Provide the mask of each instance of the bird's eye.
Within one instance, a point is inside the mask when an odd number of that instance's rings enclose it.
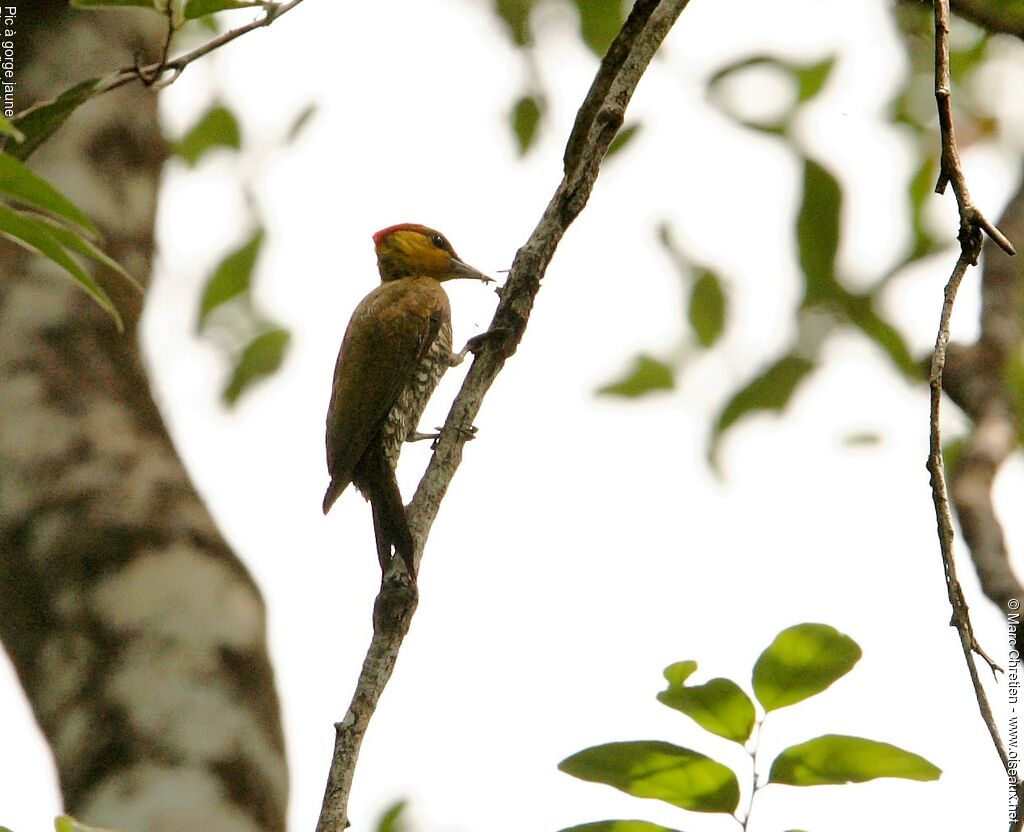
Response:
[[[445,250],[449,249],[449,245],[444,237],[439,233],[432,234],[430,239],[433,244],[438,248]]]

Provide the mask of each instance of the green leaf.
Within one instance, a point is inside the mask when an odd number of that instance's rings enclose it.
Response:
[[[517,140],[519,156],[524,156],[534,142],[542,111],[540,100],[532,95],[521,97],[514,105],[511,116],[512,127]]]
[[[0,193],[33,208],[68,221],[80,227],[92,237],[98,236],[98,231],[86,215],[44,179],[30,169],[21,161],[6,153],[0,153]]]
[[[281,366],[290,338],[290,332],[281,328],[275,328],[257,336],[245,347],[228,383],[222,393],[222,398],[228,406],[233,406],[242,394],[255,382],[274,373]]]
[[[86,256],[120,275],[132,285],[140,293],[144,292],[144,287],[118,263],[101,250],[72,230],[56,222],[41,216],[32,216],[19,212],[24,217],[29,217],[43,224],[64,248]]]
[[[788,116],[786,119],[774,121],[755,121],[747,119],[737,119],[738,123],[744,127],[773,136],[784,137],[788,136],[789,127]]]
[[[841,190],[838,182],[827,170],[811,159],[804,159],[803,195],[798,214],[796,227],[800,266],[805,276],[805,294],[803,305],[826,304],[835,296],[837,285],[834,270],[839,241],[840,226]]]
[[[657,697],[660,702],[691,717],[705,730],[743,745],[750,736],[755,720],[755,708],[748,696],[736,683],[724,678],[715,678],[702,685],[685,686],[685,681],[696,669],[697,663],[691,660],[672,664],[663,673],[669,684],[668,689],[658,693]]]
[[[39,102],[14,116],[11,123],[24,134],[24,141],[12,147],[7,145],[3,150],[24,162],[37,147],[50,137],[79,106],[92,97],[95,88],[102,79],[97,76],[79,83],[66,90],[56,98]]]
[[[609,146],[606,152],[606,159],[622,151],[636,136],[642,128],[642,124],[638,123],[634,123],[623,127],[618,131]]]
[[[675,806],[695,811],[733,813],[739,802],[739,790],[737,778],[729,768],[698,752],[659,741],[634,741],[610,743],[585,749],[563,760],[558,766],[561,771],[587,781],[604,783],[634,796],[661,800]]]
[[[559,831],[562,832],[678,832],[678,830],[669,829],[660,825],[640,820],[607,820],[576,825]]]
[[[852,669],[863,653],[856,642],[827,624],[806,623],[787,628],[779,633],[758,659],[753,670],[752,682],[755,695],[767,712],[794,704],[823,691]]]
[[[495,9],[498,15],[503,21],[514,44],[520,47],[529,45],[532,41],[532,33],[530,27],[529,16],[535,4],[535,0],[495,0]]]
[[[60,241],[54,234],[51,226],[39,218],[16,211],[4,205],[0,205],[0,233],[32,252],[46,257],[66,271],[97,303],[111,315],[119,331],[123,331],[123,323],[117,310],[104,290],[65,250]]]
[[[768,782],[800,786],[844,784],[850,782],[865,782],[876,778],[887,777],[926,781],[936,780],[941,776],[941,770],[922,757],[889,744],[852,736],[824,735],[784,750],[773,760]]]
[[[820,62],[808,65],[784,64],[795,76],[798,86],[798,101],[803,103],[817,96],[827,81],[835,64],[835,57],[831,56]]]
[[[676,387],[672,371],[667,365],[649,356],[642,354],[634,358],[633,366],[620,380],[608,384],[597,390],[598,394],[617,396],[628,398],[636,398],[657,390],[667,390]]]
[[[54,824],[56,832],[115,832],[107,828],[96,827],[83,824],[71,816],[60,816],[55,819]]]
[[[951,49],[949,59],[950,76],[952,81],[958,84],[963,82],[970,73],[984,61],[987,51],[989,40],[987,34],[981,32],[974,42],[965,49]]]
[[[243,0],[189,0],[186,4],[184,18],[188,20],[200,18],[220,11],[259,7],[263,6],[264,2],[247,2]]]
[[[942,444],[942,457],[947,478],[954,472],[967,445],[967,440],[963,435],[946,441]]]
[[[624,23],[622,0],[573,0],[580,17],[580,31],[583,41],[597,57],[602,58]]]
[[[210,108],[174,147],[174,152],[185,160],[187,164],[194,167],[207,152],[217,147],[240,149],[241,141],[240,127],[233,113],[221,104]]]
[[[729,76],[754,67],[771,67],[791,77],[796,86],[798,103],[805,103],[818,95],[830,76],[835,63],[835,56],[830,56],[819,62],[803,64],[780,60],[772,56],[763,54],[746,57],[722,67],[709,77],[707,84],[709,90]],[[750,125],[762,129],[762,125]]]
[[[407,806],[407,802],[403,799],[395,802],[383,812],[377,823],[376,832],[404,832],[408,828],[403,816]]]
[[[798,385],[816,366],[811,360],[794,354],[788,354],[775,362],[733,395],[721,411],[713,429],[710,454],[713,459],[722,435],[738,421],[749,414],[760,411],[780,412],[785,409]]]
[[[215,268],[206,282],[201,300],[196,330],[202,330],[212,312],[225,303],[249,291],[254,268],[259,256],[264,238],[264,229],[258,226],[245,243],[226,255]]]
[[[931,155],[927,155],[922,161],[911,180],[908,191],[910,202],[912,222],[912,244],[911,251],[907,258],[907,263],[937,251],[941,246],[926,226],[924,210],[927,201],[934,193],[934,187],[938,173],[938,163]]]
[[[306,128],[316,115],[318,111],[318,106],[311,102],[304,107],[296,116],[293,120],[286,134],[285,141],[288,145],[296,141],[296,140]]]
[[[8,136],[20,143],[25,141],[25,135],[5,116],[0,113],[0,135]],[[5,828],[0,827],[0,832]]]
[[[850,321],[887,354],[897,369],[909,380],[920,380],[923,376],[922,369],[910,353],[905,341],[899,331],[875,312],[871,295],[852,294],[843,290],[837,294],[837,299]]]
[[[690,322],[699,343],[706,348],[712,347],[724,331],[726,310],[726,297],[719,278],[715,272],[703,268],[698,274],[691,291],[688,314]]]

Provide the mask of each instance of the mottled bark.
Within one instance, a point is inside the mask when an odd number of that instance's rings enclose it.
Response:
[[[175,452],[150,390],[136,336],[142,299],[115,276],[100,275],[125,318],[126,332],[120,336],[108,316],[44,260],[4,243],[0,284],[0,634],[55,757],[67,810],[85,821],[133,832],[200,829],[227,832],[283,829],[287,784],[279,710],[266,645],[263,602],[251,578],[219,534]],[[103,228],[105,248],[140,280],[147,281],[152,258],[155,204],[164,154],[153,92],[136,83],[87,103],[31,160],[32,165],[67,194]],[[162,39],[162,20],[154,13],[68,11],[64,0],[20,4],[16,45],[18,109],[102,71],[132,63],[135,52],[154,58]]]

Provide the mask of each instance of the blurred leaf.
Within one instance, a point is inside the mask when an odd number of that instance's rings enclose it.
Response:
[[[144,292],[144,287],[118,263],[97,247],[74,231],[54,221],[41,216],[32,218],[44,225],[63,247],[88,257],[118,274],[130,283],[140,293]]]
[[[840,187],[836,179],[824,168],[813,160],[804,158],[803,195],[797,218],[796,227],[800,266],[805,276],[805,294],[803,305],[826,304],[834,298],[837,285],[834,270],[839,241],[841,197]]]
[[[745,57],[725,65],[717,70],[708,78],[707,85],[709,89],[718,84],[729,76],[752,67],[767,66],[779,67],[779,63],[775,58],[765,55],[756,55]]]
[[[1013,351],[1008,358],[1003,373],[1004,382],[1008,393],[1016,404],[1017,412],[1024,413],[1024,358],[1019,351]],[[1020,426],[1021,434],[1020,442],[1024,442],[1024,424]]]
[[[773,760],[768,782],[800,786],[844,784],[850,782],[863,782],[882,777],[889,777],[925,781],[937,780],[942,771],[922,757],[889,744],[856,737],[837,735],[824,735],[784,750]]]
[[[774,136],[785,137],[788,135],[789,127],[788,118],[781,121],[770,121],[760,122],[747,119],[738,119],[737,123],[746,128]]]
[[[174,152],[185,160],[187,164],[194,167],[202,156],[213,148],[222,147],[238,149],[241,143],[240,127],[233,113],[221,104],[210,108],[174,147]]]
[[[669,684],[668,689],[658,693],[657,697],[660,702],[690,717],[707,731],[743,745],[750,736],[755,720],[754,706],[747,695],[736,683],[724,678],[715,678],[702,685],[685,686],[685,682],[698,666],[695,661],[684,661],[670,665],[663,673]]]
[[[276,372],[282,364],[291,334],[283,328],[276,328],[256,336],[245,348],[241,355],[228,384],[222,392],[222,397],[226,405],[233,406],[242,394],[255,382]]]
[[[294,143],[318,112],[318,107],[316,103],[311,102],[304,107],[296,116],[293,120],[286,134],[285,142],[289,144]]]
[[[84,230],[91,237],[97,237],[99,232],[86,215],[44,179],[30,169],[21,161],[6,153],[0,153],[0,193],[33,208],[68,221]]]
[[[713,459],[721,436],[738,421],[748,414],[759,411],[781,412],[788,404],[793,393],[799,384],[816,366],[809,359],[793,354],[789,354],[776,361],[732,396],[720,413],[713,429],[712,440],[709,454]]]
[[[641,123],[634,123],[625,126],[619,130],[607,149],[606,158],[609,158],[623,150],[635,137],[642,127]]]
[[[979,30],[979,36],[968,47],[959,49],[950,47],[949,65],[951,80],[958,84],[962,83],[971,72],[984,61],[988,47],[989,39],[987,35]]]
[[[36,148],[54,133],[75,109],[91,97],[94,89],[101,79],[97,77],[83,81],[66,90],[56,98],[39,102],[14,116],[12,122],[25,136],[24,141],[14,146],[9,145],[4,148],[7,153],[23,161],[27,159]]]
[[[829,78],[835,63],[835,57],[831,56],[820,62],[808,65],[784,64],[792,73],[797,81],[798,91],[798,101],[804,103],[817,96]]]
[[[754,666],[752,680],[755,696],[767,712],[794,704],[823,691],[852,669],[861,656],[861,649],[854,640],[826,624],[806,623],[787,628],[779,633],[768,648],[761,654]]]
[[[908,262],[912,261],[932,253],[941,247],[926,226],[924,209],[928,199],[934,194],[934,187],[938,173],[938,164],[931,154],[925,154],[910,183],[908,191],[911,205],[912,241],[911,251],[907,258]]]
[[[732,813],[739,803],[739,788],[735,774],[727,767],[697,752],[660,741],[635,741],[611,743],[588,748],[565,759],[558,765],[561,771],[587,781],[604,783],[634,796],[661,800],[675,806],[695,811]]]
[[[48,258],[63,269],[104,309],[111,315],[119,331],[123,331],[123,323],[117,310],[104,290],[65,250],[60,241],[54,234],[52,227],[40,218],[16,211],[0,203],[0,233],[30,251]]]
[[[607,384],[598,390],[598,394],[635,398],[657,390],[673,389],[675,385],[672,370],[665,364],[647,355],[642,354],[634,358],[633,366],[621,380]]]
[[[808,64],[802,64],[781,60],[769,55],[755,55],[746,57],[726,65],[711,75],[707,83],[708,91],[713,92],[715,87],[729,77],[756,67],[769,67],[789,76],[796,88],[796,97],[798,105],[807,102],[819,94],[829,78],[835,63],[835,57],[831,56],[819,62]],[[792,116],[792,110],[777,122],[768,124],[740,119],[723,107],[727,115],[748,127],[773,134],[782,135],[786,133]]]
[[[541,115],[541,104],[538,98],[530,95],[520,98],[514,105],[511,116],[511,123],[517,140],[519,156],[523,156],[530,148],[535,138]]]
[[[5,116],[0,113],[0,135],[9,136],[19,143],[24,142],[26,136]],[[3,827],[0,827],[0,832],[2,832]]]
[[[56,832],[115,832],[107,828],[96,827],[87,825],[82,823],[70,816],[60,816],[55,819],[54,824]]]
[[[376,832],[404,832],[408,828],[403,816],[407,806],[407,802],[403,799],[397,801],[384,811],[377,823]]]
[[[956,469],[966,444],[966,439],[962,435],[946,442],[942,447],[942,452],[944,467],[947,473],[947,477]]]
[[[712,347],[724,331],[726,310],[726,297],[717,274],[711,270],[703,269],[699,273],[691,292],[689,306],[689,320],[699,343],[706,348]]]
[[[863,432],[857,432],[846,435],[842,440],[843,444],[850,447],[869,447],[881,445],[882,439],[881,435],[875,432],[865,431]]]
[[[532,42],[532,37],[529,20],[530,13],[535,5],[535,0],[495,0],[495,10],[506,26],[510,36],[515,44],[520,47],[528,45]]]
[[[921,368],[911,355],[903,337],[896,328],[882,318],[874,311],[872,297],[868,295],[853,294],[841,289],[836,297],[848,319],[888,355],[897,369],[908,379],[919,380],[923,375]]]
[[[584,42],[598,58],[602,58],[624,23],[622,0],[573,0],[580,17],[580,32]]]
[[[649,822],[638,820],[607,820],[577,825],[559,831],[561,832],[679,832],[671,829]]]
[[[187,0],[184,17],[189,20],[200,18],[220,11],[259,7],[263,6],[264,2],[245,2],[245,0]]]
[[[249,291],[254,269],[260,253],[264,237],[264,228],[257,227],[246,242],[225,256],[216,267],[206,282],[202,296],[196,330],[201,330],[206,324],[211,313],[225,303]]]

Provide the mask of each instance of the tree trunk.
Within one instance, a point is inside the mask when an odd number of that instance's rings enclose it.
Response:
[[[8,243],[0,253],[0,504],[0,634],[55,757],[67,811],[88,823],[114,827],[126,832],[284,830],[287,783],[279,709],[267,652],[263,601],[251,578],[218,532],[175,452],[150,390],[137,340],[141,298],[117,277],[99,275],[124,317],[127,331],[119,335],[109,317],[49,263]],[[32,165],[80,206],[103,229],[105,249],[144,283],[151,267],[156,199],[164,155],[154,92],[134,83],[84,105],[32,158]],[[154,13],[68,11],[66,0],[34,0],[19,5],[16,50],[17,108],[58,93],[80,80],[132,63],[138,51],[153,60],[162,42],[163,19]]]

